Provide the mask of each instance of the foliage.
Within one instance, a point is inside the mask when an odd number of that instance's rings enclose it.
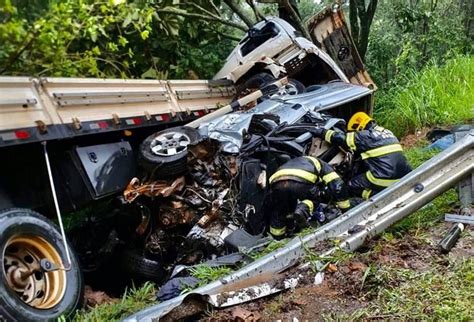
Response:
[[[128,291],[127,290],[119,301],[101,305],[89,310],[84,309],[77,312],[73,320],[77,322],[82,321],[119,321],[128,316],[152,304],[156,304],[156,291],[154,283],[147,282],[138,288],[134,287]]]
[[[393,83],[398,84],[404,82],[403,75],[422,69],[427,63],[432,62],[438,64],[443,63],[446,59],[459,54],[472,54],[473,47],[472,34],[466,30],[463,21],[469,17],[469,12],[459,3],[449,0],[422,0],[416,1],[394,0],[380,2],[371,30],[366,61],[369,72],[379,86],[383,88],[391,87]]]
[[[223,266],[213,267],[203,264],[194,267],[190,269],[190,274],[200,280],[200,284],[204,285],[216,280],[229,274],[232,270],[231,268]]]
[[[473,118],[474,86],[474,58],[460,56],[449,60],[442,67],[434,64],[418,72],[412,72],[390,88],[382,91],[378,94],[377,108],[375,112],[376,119],[383,125],[393,130],[397,136],[402,136],[426,126],[444,125],[452,124]]]
[[[134,1],[112,0],[104,1],[82,0],[50,1],[49,8],[42,4],[42,9],[35,15],[26,15],[9,0],[1,0],[6,3],[0,7],[0,41],[3,45],[0,49],[0,74],[12,75],[122,77],[179,78],[211,77],[220,66],[222,61],[234,45],[232,41],[222,36],[225,30],[222,26],[215,26],[206,22],[166,13],[159,13],[158,9],[168,8],[174,4],[174,0],[148,1]]]
[[[290,239],[286,238],[285,239],[279,240],[272,240],[267,246],[262,249],[258,251],[253,252],[249,255],[255,260],[258,259],[282,247],[288,243]]]

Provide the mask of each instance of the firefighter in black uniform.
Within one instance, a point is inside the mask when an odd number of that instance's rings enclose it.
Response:
[[[291,231],[295,228],[295,220],[299,228],[306,225],[308,220],[311,216],[315,207],[315,203],[319,198],[320,189],[326,186],[331,197],[335,199],[337,207],[343,211],[349,209],[351,205],[348,198],[349,194],[346,186],[344,182],[329,164],[314,157],[306,156],[296,158],[287,162],[278,169],[269,179],[270,187],[270,193],[267,199],[266,207],[270,223],[270,232],[272,236],[278,239],[284,237],[287,232],[287,223]]]
[[[341,147],[354,153],[355,169],[355,175],[348,183],[348,187],[351,194],[366,199],[397,181],[412,170],[402,152],[402,148],[398,140],[392,132],[376,124],[374,120],[364,112],[357,112],[350,119],[347,127],[349,132],[345,133],[337,131],[323,129],[317,134],[327,142]]]

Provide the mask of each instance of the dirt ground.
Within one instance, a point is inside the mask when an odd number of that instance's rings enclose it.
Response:
[[[223,320],[232,321],[281,320],[285,321],[335,319],[342,316],[347,316],[362,308],[367,307],[372,301],[376,301],[376,295],[371,292],[372,285],[368,285],[367,277],[370,267],[402,268],[419,272],[431,269],[446,270],[450,262],[455,261],[463,257],[474,257],[474,230],[468,228],[451,252],[446,255],[439,253],[436,246],[452,225],[447,223],[443,223],[430,228],[418,236],[406,235],[402,238],[394,238],[390,240],[373,240],[362,250],[346,261],[336,266],[336,270],[332,272],[326,270],[323,283],[319,285],[313,285],[314,272],[309,269],[303,273],[303,283],[296,288],[273,296],[238,306],[209,312],[202,320],[207,321],[219,321]],[[397,280],[387,282],[395,285],[384,285],[388,287],[396,287]]]

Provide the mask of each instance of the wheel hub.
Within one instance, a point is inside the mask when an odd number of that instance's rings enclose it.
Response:
[[[38,236],[16,236],[9,239],[5,247],[3,268],[8,287],[26,304],[37,309],[50,309],[59,303],[63,297],[66,287],[66,271],[61,271],[43,272],[40,265],[41,259],[45,258],[52,262],[61,263],[61,257],[52,245],[42,238]]]
[[[158,135],[150,144],[150,148],[152,152],[156,155],[161,156],[170,156],[178,154],[186,150],[188,145],[192,142],[186,134],[178,132],[168,132]]]

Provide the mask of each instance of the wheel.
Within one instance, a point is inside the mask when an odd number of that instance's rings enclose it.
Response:
[[[145,139],[140,146],[139,153],[139,163],[150,175],[154,179],[165,179],[178,176],[187,172],[187,146],[191,143],[197,142],[200,138],[199,132],[193,128],[182,126],[167,129],[153,134]]]
[[[302,83],[295,79],[290,78],[288,79],[288,83],[285,87],[286,93],[289,95],[295,95],[299,94],[304,93],[306,89],[304,85]]]
[[[123,269],[129,274],[140,279],[144,280],[148,280],[156,282],[162,281],[165,275],[165,271],[161,262],[151,259],[147,258],[138,250],[126,250],[121,256],[120,262]]]
[[[236,99],[238,99],[250,94],[255,91],[259,90],[264,86],[277,80],[271,75],[267,73],[263,72],[254,75],[238,86],[236,92],[237,92]],[[266,96],[258,99],[257,102],[249,103],[249,107],[252,107],[259,103],[267,98]]]
[[[82,305],[84,287],[81,273],[76,256],[70,246],[71,270],[58,270],[46,272],[41,269],[40,260],[45,259],[59,267],[67,266],[67,259],[62,237],[57,228],[53,223],[36,212],[26,209],[8,209],[0,212],[0,259],[2,266],[0,273],[0,321],[3,316],[7,320],[20,321],[43,320],[55,320],[61,316],[68,317]]]
[[[263,86],[272,82],[276,81],[275,77],[274,77],[270,74],[263,72],[251,76],[250,78],[249,78],[244,82],[237,87],[237,97],[239,98],[249,94],[254,91],[258,90],[263,87]]]

